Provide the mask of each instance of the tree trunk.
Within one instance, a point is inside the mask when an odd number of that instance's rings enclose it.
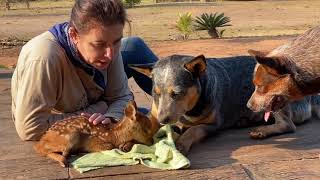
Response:
[[[25,0],[27,8],[28,9],[30,9],[30,5],[29,0]]]
[[[208,34],[212,37],[211,38],[217,39],[215,38],[220,38],[219,34],[218,33],[217,29],[210,29],[212,30],[208,30]]]
[[[5,0],[5,6],[6,10],[10,10],[10,0]]]

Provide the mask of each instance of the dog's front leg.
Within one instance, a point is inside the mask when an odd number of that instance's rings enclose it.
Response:
[[[191,127],[188,129],[177,139],[176,144],[177,148],[182,154],[187,155],[192,145],[199,142],[209,135],[211,135],[215,133],[217,131],[218,127],[219,126],[213,125],[212,125],[203,124],[199,125]]]
[[[275,122],[275,124],[265,126],[261,126],[256,128],[250,132],[250,134],[251,138],[256,139],[262,139],[266,138],[270,136],[276,135],[293,132],[296,130],[296,127],[292,120],[292,115],[289,108],[289,110],[283,110],[274,114]]]

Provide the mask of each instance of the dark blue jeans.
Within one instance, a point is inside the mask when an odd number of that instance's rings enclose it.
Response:
[[[151,51],[141,38],[137,37],[130,37],[126,38],[123,38],[120,50],[122,56],[124,67],[124,69],[129,80],[132,76],[140,88],[150,95],[151,95],[152,86],[152,82],[150,78],[128,67],[128,64],[143,64],[156,62],[158,59],[156,55]]]
[[[124,69],[129,80],[129,78],[133,77],[136,82],[141,89],[150,95],[151,95],[152,87],[152,80],[148,77],[128,67],[128,64],[143,64],[156,62],[158,59],[156,55],[151,51],[141,38],[137,37],[130,37],[126,38],[123,38],[120,50],[122,56],[124,67]],[[139,108],[139,112],[140,111],[144,113],[148,113],[148,110],[143,108]]]

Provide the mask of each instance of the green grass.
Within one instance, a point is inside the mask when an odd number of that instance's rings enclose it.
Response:
[[[191,12],[194,17],[206,12],[206,13],[223,12],[226,16],[230,17],[232,26],[223,28],[221,29],[226,29],[224,33],[224,37],[262,36],[292,35],[299,34],[310,28],[319,24],[320,14],[318,8],[320,5],[320,1],[297,0],[295,1],[244,1],[233,2],[227,1],[219,2],[219,5],[197,6],[176,6],[156,7],[134,8],[128,10],[129,17],[132,21],[132,30],[134,35],[141,36],[148,40],[163,40],[174,39],[179,33],[175,27],[179,12],[180,13]],[[193,33],[189,39],[210,38],[206,31]]]
[[[0,17],[3,16],[27,16],[34,15],[53,14],[51,15],[58,14],[68,14],[74,2],[69,0],[57,1],[44,0],[42,1],[31,1],[30,4],[30,9],[27,9],[26,4],[24,3],[12,3],[11,6],[11,10],[7,11],[2,9],[1,11],[0,9]]]
[[[73,5],[74,1],[72,0],[62,0],[58,1],[48,0],[43,0],[39,1],[31,1],[29,2],[30,6],[30,9],[37,8],[49,8],[70,7]],[[26,3],[22,2],[18,2],[12,3],[10,5],[12,10],[26,9]],[[3,2],[2,5],[4,6]]]
[[[52,0],[44,0],[30,1],[30,9],[27,9],[26,3],[22,2],[18,2],[12,3],[10,4],[11,8],[11,10],[9,11],[5,11],[4,8],[4,0],[0,0],[0,16],[20,15],[27,14],[25,15],[54,14],[58,13],[61,14],[67,14],[73,5],[74,4],[74,0],[60,0],[56,1]],[[142,5],[147,4],[152,4],[154,0],[142,0],[140,4]]]
[[[0,69],[7,69],[7,67],[3,65],[0,64]]]
[[[141,0],[141,4],[151,4],[155,2],[152,0]]]

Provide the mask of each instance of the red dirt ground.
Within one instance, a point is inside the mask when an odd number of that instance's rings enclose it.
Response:
[[[174,54],[198,55],[203,54],[208,57],[221,57],[243,55],[248,55],[247,53],[248,49],[263,50],[270,50],[278,46],[283,44],[294,37],[290,36],[282,36],[280,37],[257,37],[243,38],[221,39],[190,40],[188,41],[159,41],[147,42],[147,43],[155,53],[157,56],[162,57]],[[11,47],[13,48],[0,49],[0,64],[10,68],[14,67],[18,57],[21,47]]]

